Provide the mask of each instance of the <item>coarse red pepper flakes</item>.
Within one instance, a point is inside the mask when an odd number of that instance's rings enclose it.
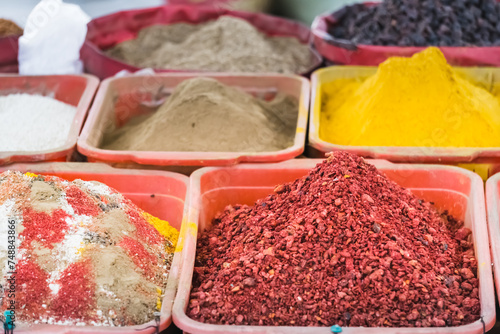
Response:
[[[200,236],[193,283],[187,314],[195,320],[216,324],[317,326],[422,327],[455,326],[467,324],[479,319],[480,309],[476,261],[470,239],[470,230],[445,213],[441,214],[429,203],[419,199],[410,192],[390,180],[361,158],[344,152],[335,152],[325,161],[312,169],[308,175],[293,182],[277,186],[274,193],[250,206],[242,205],[229,206],[214,219],[212,227]]]

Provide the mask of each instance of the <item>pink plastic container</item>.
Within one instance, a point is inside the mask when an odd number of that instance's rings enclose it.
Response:
[[[116,189],[130,199],[143,210],[157,217],[167,221],[174,227],[181,230],[181,235],[178,244],[182,245],[185,232],[185,228],[181,229],[184,215],[187,213],[189,193],[189,177],[172,172],[116,169],[104,164],[72,163],[57,163],[18,164],[0,167],[0,171],[13,170],[38,174],[57,176],[69,180],[80,179],[90,181],[98,181]],[[148,333],[155,333],[155,328],[147,328],[155,325],[156,322],[152,321],[143,325],[122,327],[67,326],[57,325],[36,325],[29,327],[22,327],[19,323],[14,333],[41,333],[45,334],[58,333],[71,334],[96,333],[117,333],[121,334]],[[172,305],[177,289],[181,263],[181,247],[176,249],[162,304],[160,323],[160,331],[166,329],[171,323]]]
[[[497,295],[500,295],[500,173],[497,173],[486,181],[486,197],[488,217],[488,224],[491,246],[491,251],[493,263],[493,269]]]
[[[18,52],[18,42],[19,36],[8,36],[0,38],[0,73],[18,73],[18,58],[17,60]]]
[[[247,164],[226,168],[202,168],[191,175],[189,215],[187,219],[188,227],[183,247],[182,260],[183,265],[178,290],[173,309],[173,322],[187,333],[208,334],[233,333],[281,333],[285,334],[304,333],[331,333],[330,327],[286,327],[214,325],[201,323],[190,318],[185,313],[189,300],[196,250],[197,234],[204,231],[210,224],[216,213],[222,211],[227,204],[252,204],[258,199],[272,193],[276,184],[291,181],[303,176],[321,160],[293,160],[275,164],[251,165]],[[476,256],[479,264],[478,269],[481,311],[486,330],[491,329],[495,322],[495,302],[486,221],[483,183],[479,176],[469,171],[457,167],[430,165],[395,164],[382,160],[372,160],[373,164],[390,178],[402,186],[409,188],[419,197],[428,201],[433,201],[438,209],[447,210],[455,217],[464,220],[466,226],[472,230]],[[379,328],[345,327],[341,329],[343,333],[483,333],[483,323],[479,320],[466,326],[442,328]]]
[[[310,29],[300,23],[285,19],[264,14],[229,10],[219,7],[183,5],[166,5],[166,6],[135,10],[122,11],[92,20],[88,25],[88,31],[86,41],[80,52],[87,72],[95,75],[102,79],[112,76],[121,70],[136,71],[140,68],[108,56],[102,51],[110,48],[119,43],[136,38],[140,30],[149,26],[161,24],[165,25],[179,23],[197,24],[216,19],[224,14],[244,19],[269,36],[287,36],[294,37],[304,44],[309,44],[313,41]],[[322,59],[316,51],[311,48],[311,65],[309,69],[299,74],[307,75],[322,64]],[[170,69],[156,69],[157,72],[190,72]],[[204,69],[193,69],[193,72],[198,72]]]
[[[395,56],[408,57],[425,49],[427,47],[416,47],[410,46],[406,47],[394,46],[364,45],[356,45],[348,43],[344,45],[343,41],[338,40],[328,35],[328,27],[336,24],[337,21],[332,17],[336,14],[334,12],[317,16],[312,25],[312,29],[314,37],[314,45],[322,56],[335,64],[354,65],[377,66],[389,57]],[[457,66],[500,66],[500,47],[496,46],[490,47],[439,47],[450,64]],[[375,6],[379,3],[373,2],[366,2],[365,6]]]
[[[50,96],[60,101],[71,105],[77,108],[76,114],[70,129],[69,135],[64,145],[50,150],[36,151],[0,152],[0,164],[6,164],[16,162],[59,161],[68,161],[71,157],[75,150],[78,137],[92,100],[99,84],[99,80],[95,77],[90,75],[61,75],[27,76],[9,75],[5,74],[0,76],[0,95],[7,95],[15,93],[22,93],[43,95]]]
[[[149,76],[131,76],[120,78],[110,78],[103,81],[97,94],[88,118],[78,142],[78,151],[88,157],[89,161],[97,161],[109,163],[122,167],[131,167],[139,165],[158,166],[192,167],[236,164],[242,162],[272,162],[286,160],[300,155],[304,151],[309,102],[309,84],[308,80],[298,76],[263,74],[256,75],[252,74],[224,74],[196,73],[190,74],[171,73]],[[99,148],[103,135],[111,122],[120,126],[133,116],[145,112],[139,102],[151,101],[152,95],[162,89],[171,92],[181,81],[200,76],[204,76],[214,78],[227,85],[238,87],[249,93],[262,97],[272,96],[279,91],[295,97],[299,103],[298,118],[294,144],[284,150],[272,152],[170,152],[104,150]]]

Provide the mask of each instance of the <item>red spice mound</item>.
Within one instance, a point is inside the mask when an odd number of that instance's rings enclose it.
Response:
[[[477,266],[470,237],[470,231],[459,222],[445,214],[440,215],[432,205],[417,198],[409,191],[390,180],[362,159],[344,152],[337,152],[311,170],[308,175],[293,182],[277,186],[274,193],[250,206],[242,205],[230,206],[214,219],[212,228],[200,237],[190,303],[187,312],[190,317],[199,321],[216,324],[315,326],[369,326],[404,327],[459,326],[478,320],[480,312],[478,291]]]

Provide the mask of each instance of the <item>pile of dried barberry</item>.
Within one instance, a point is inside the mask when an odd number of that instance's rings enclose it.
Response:
[[[334,23],[329,27],[329,32],[333,37],[351,41],[356,44],[410,46],[487,46],[500,45],[500,4],[493,0],[386,0],[376,6],[367,6],[363,4],[348,6],[335,13],[333,19]]]
[[[448,326],[462,325],[478,320],[480,312],[478,291],[477,266],[469,229],[445,213],[440,213],[429,203],[421,200],[383,175],[373,166],[356,156],[338,151],[311,170],[309,174],[293,182],[277,186],[274,193],[250,206],[242,205],[230,206],[214,219],[212,227],[201,235],[198,246],[193,287],[187,312],[190,317],[203,322],[218,324],[313,326],[384,326],[407,327]]]

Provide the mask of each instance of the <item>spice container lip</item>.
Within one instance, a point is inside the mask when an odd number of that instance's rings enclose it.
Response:
[[[310,87],[309,80],[297,75],[271,74],[255,74],[249,73],[237,74],[215,73],[159,73],[149,76],[131,76],[120,78],[107,78],[101,84],[78,142],[78,151],[92,160],[113,163],[121,163],[163,166],[201,166],[232,165],[244,162],[271,162],[287,160],[300,155],[304,150],[308,118]],[[298,99],[298,117],[293,145],[285,149],[272,152],[178,152],[156,151],[119,151],[102,149],[98,147],[107,122],[113,116],[110,111],[105,115],[104,104],[112,99],[114,87],[119,84],[136,87],[138,82],[155,87],[173,88],[182,81],[198,77],[214,78],[224,84],[244,89],[246,88],[275,89],[283,91],[280,87],[287,87],[293,94],[288,94]],[[153,92],[156,88],[150,88]]]
[[[339,40],[328,34],[328,22],[332,20],[332,16],[348,7],[346,5],[337,11],[322,14],[317,16],[310,27],[313,34],[314,45],[322,57],[329,61],[337,64],[354,65],[366,65],[375,66],[381,63],[391,56],[401,56],[408,57],[418,52],[422,51],[430,45],[422,47],[416,46],[389,46],[362,44],[353,45],[349,40],[346,45],[343,45],[346,41]],[[500,47],[496,46],[475,46],[471,47],[457,46],[440,47],[440,49],[452,65],[467,66],[500,66]],[[362,2],[367,6],[376,6],[381,2],[370,1]]]
[[[129,176],[142,185],[132,194],[143,195],[149,195],[152,189],[158,189],[155,194],[159,195],[164,194],[176,199],[184,201],[182,216],[179,216],[180,226],[180,235],[167,281],[161,310],[160,331],[164,330],[171,324],[173,302],[177,289],[181,265],[181,251],[183,246],[186,226],[184,222],[189,205],[190,192],[189,185],[189,177],[173,172],[152,170],[124,169],[115,168],[105,164],[97,163],[53,162],[31,163],[18,163],[7,166],[0,166],[0,173],[9,170],[15,170],[23,172],[31,172],[36,174],[55,175],[63,178],[74,179],[82,177],[88,180],[95,178],[115,178],[114,182],[122,184],[126,182],[121,178]],[[41,333],[116,333],[124,334],[143,333],[155,333],[155,329],[148,326],[155,326],[155,320],[141,325],[117,327],[52,325],[45,324],[26,326],[16,328],[16,333],[32,332]],[[162,184],[149,182],[147,176],[163,178]],[[171,185],[174,189],[170,190],[164,187],[165,183]],[[179,192],[179,187],[186,190],[184,196]],[[126,196],[133,193],[128,191],[121,191]]]
[[[66,160],[73,152],[76,147],[77,140],[78,138],[91,103],[99,85],[99,79],[92,75],[87,74],[77,75],[52,75],[30,76],[11,74],[0,74],[0,80],[5,83],[20,84],[29,85],[29,88],[33,89],[33,83],[37,82],[43,87],[45,81],[51,81],[56,84],[62,85],[64,80],[71,80],[75,82],[78,80],[85,80],[85,86],[79,98],[73,102],[76,106],[76,113],[71,124],[68,137],[64,145],[52,149],[37,151],[22,151],[0,152],[0,165],[18,162],[34,162],[43,161]],[[15,89],[16,93],[24,93],[23,89]],[[71,82],[67,82],[63,84],[71,84]],[[13,89],[9,88],[9,92]],[[0,87],[0,94],[2,90]]]
[[[492,263],[496,290],[498,295],[500,292],[500,209],[500,195],[499,191],[500,173],[497,173],[489,178],[486,182],[486,201],[488,226],[491,245]]]
[[[340,145],[328,142],[319,137],[322,96],[320,87],[325,83],[344,78],[366,77],[376,72],[377,66],[344,66],[332,66],[317,70],[311,75],[311,96],[310,119],[308,131],[308,144],[307,155],[314,158],[321,157],[326,153],[331,151],[344,150],[367,158],[384,159],[394,162],[427,163],[450,163],[495,162],[500,156],[500,147],[424,147],[392,146],[356,146]],[[500,74],[500,69],[491,67],[476,68],[458,67],[452,67],[461,73],[471,77],[487,80],[490,85],[494,83],[494,79]]]
[[[189,318],[186,313],[190,295],[197,244],[198,226],[203,208],[201,201],[203,193],[226,186],[234,190],[238,185],[231,184],[231,175],[243,179],[245,169],[252,172],[251,178],[259,179],[256,170],[266,174],[267,179],[272,172],[283,181],[283,174],[289,169],[306,173],[323,160],[317,159],[297,159],[273,164],[261,164],[257,165],[245,164],[229,167],[208,167],[197,170],[190,176],[190,207],[186,221],[189,225],[182,255],[183,268],[180,278],[178,291],[173,308],[173,321],[178,327],[187,332],[196,333],[284,333],[325,333],[330,332],[330,327],[252,326],[220,325],[206,324]],[[471,219],[475,252],[479,265],[478,270],[481,311],[481,315],[487,331],[495,324],[495,303],[493,289],[493,280],[490,265],[490,260],[483,185],[481,178],[476,174],[467,170],[453,166],[410,164],[396,164],[383,160],[366,160],[382,171],[401,172],[402,177],[410,172],[428,173],[431,177],[433,171],[440,174],[420,185],[417,189],[447,189],[443,186],[435,185],[434,181],[445,180],[450,185],[454,186],[459,185],[466,177],[471,187],[459,192],[468,197],[467,214]],[[463,326],[456,327],[400,328],[390,328],[344,327],[345,332],[351,333],[483,333],[483,325],[482,320],[478,320],[473,323]],[[224,184],[213,185],[208,189],[202,191],[202,179],[213,183],[209,175],[215,172]],[[245,177],[245,186],[240,185],[242,191],[246,191],[250,188],[262,189],[262,184],[255,185]],[[457,182],[449,182],[454,174],[457,178]],[[271,185],[266,183],[271,193],[275,184]],[[220,171],[227,171],[227,175],[222,175]],[[449,191],[457,192],[450,187]]]
[[[296,74],[308,76],[323,63],[323,58],[312,46],[313,37],[310,27],[299,22],[266,14],[232,10],[218,7],[185,5],[175,4],[176,5],[161,6],[142,9],[120,11],[94,19],[88,24],[89,30],[82,49],[82,59],[88,72],[96,75],[102,79],[109,77],[124,69],[133,72],[140,70],[141,68],[106,55],[98,44],[105,49],[118,43],[135,37],[139,29],[158,24],[191,23],[196,24],[212,20],[224,15],[234,16],[246,20],[269,36],[285,36],[294,37],[304,44],[308,44],[311,55],[311,64],[305,72]],[[160,73],[197,73],[203,69],[184,70],[163,69],[154,69]],[[99,36],[99,29],[104,30],[103,37]],[[117,31],[117,27],[123,29]]]

